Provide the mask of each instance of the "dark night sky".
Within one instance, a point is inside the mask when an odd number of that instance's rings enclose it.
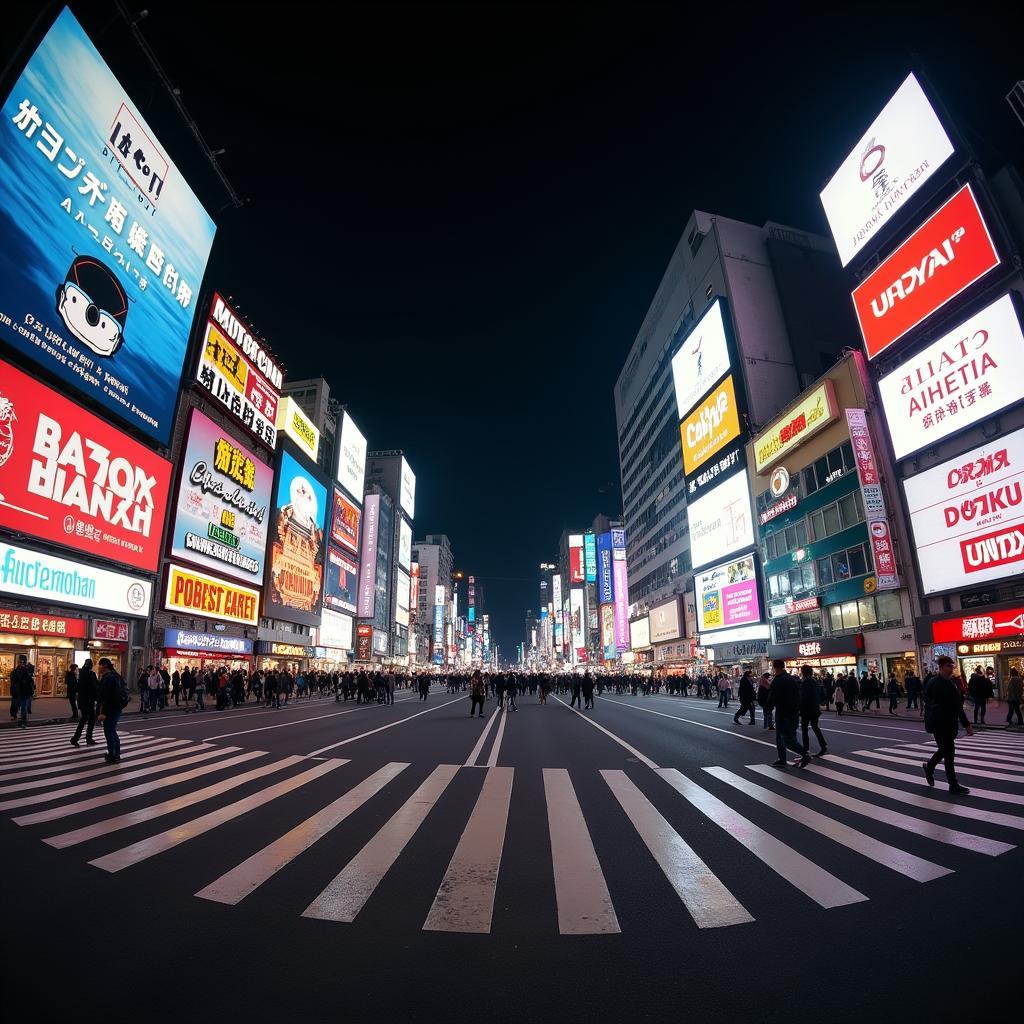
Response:
[[[499,643],[511,656],[527,608],[536,607],[536,563],[555,555],[560,530],[620,509],[612,386],[687,218],[694,207],[760,223],[769,218],[826,233],[816,193],[909,70],[914,52],[987,167],[1021,156],[1024,132],[1002,98],[1024,71],[1017,34],[997,11],[976,3],[945,16],[932,5],[806,7],[773,5],[755,13],[713,4],[714,24],[697,21],[692,7],[420,6],[193,5],[152,0],[142,29],[173,80],[234,185],[252,204],[216,214],[226,198],[154,80],[111,2],[71,5],[220,225],[208,283],[234,295],[295,377],[323,374],[376,448],[403,448],[418,477],[416,533],[447,532],[460,567],[483,578]],[[24,8],[3,27],[3,55],[15,48],[32,15]]]

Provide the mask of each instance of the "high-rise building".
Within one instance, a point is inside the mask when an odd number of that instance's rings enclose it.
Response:
[[[438,641],[443,655],[452,595],[454,559],[448,536],[442,534],[431,534],[414,543],[412,551],[413,560],[419,565],[419,590],[416,620],[418,632],[417,650],[420,661],[426,661],[427,657],[424,652],[436,653]],[[436,620],[438,606],[442,608],[440,623]]]
[[[282,393],[292,399],[309,418],[320,433],[317,463],[329,476],[334,476],[338,433],[343,407],[330,393],[330,385],[323,377],[286,382]]]

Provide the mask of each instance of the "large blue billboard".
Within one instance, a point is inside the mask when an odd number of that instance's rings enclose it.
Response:
[[[24,356],[163,445],[168,443],[196,304],[213,241],[216,226],[70,11],[62,10],[5,100],[0,125],[0,336]]]
[[[591,533],[584,534],[584,548],[585,582],[592,583],[596,581],[597,573],[596,544],[596,540],[595,535]]]
[[[612,537],[610,533],[604,533],[596,537],[597,567],[597,583],[598,605],[609,604],[613,602]]]

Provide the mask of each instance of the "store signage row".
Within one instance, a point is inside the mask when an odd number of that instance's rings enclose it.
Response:
[[[760,525],[765,525],[780,515],[791,510],[797,506],[798,502],[798,497],[796,492],[788,495],[781,500],[772,505],[767,507],[759,516]]]
[[[753,554],[748,554],[729,562],[694,574],[694,582],[697,605],[698,629],[701,634],[717,630],[761,622],[756,563]]]
[[[1022,574],[1024,568],[1024,430],[1017,430],[903,481],[923,590],[927,594],[957,590]]]
[[[998,265],[1000,261],[971,187],[966,184],[919,227],[857,287],[853,294],[853,303],[868,357],[873,359]]]
[[[867,522],[869,536],[876,573],[876,586],[878,590],[895,590],[899,584],[896,568],[895,549],[888,520],[881,480],[874,452],[874,448],[864,409],[846,409],[847,420]]]
[[[954,152],[954,147],[916,77],[912,73],[901,85],[819,195],[843,265],[871,249],[874,237],[895,216]]]
[[[90,622],[90,637],[93,639],[127,644],[129,636],[129,623],[125,621],[93,618]]]
[[[226,411],[273,451],[277,443],[276,422],[283,378],[283,372],[263,345],[254,336],[251,330],[220,294],[215,292],[212,298],[196,372],[197,383]]]
[[[217,579],[172,563],[168,567],[164,609],[189,615],[236,622],[248,625],[258,625],[260,595],[259,591],[234,583]]]
[[[147,580],[44,553],[33,551],[0,541],[0,594],[9,595],[144,618],[149,614],[153,584]]]
[[[931,623],[932,642],[952,642],[982,640],[1024,635],[1024,607],[1016,607],[996,612],[960,616],[935,620]]]
[[[753,444],[755,471],[760,475],[780,459],[798,447],[836,419],[839,412],[832,381],[828,378],[807,394],[755,438]]]
[[[730,368],[731,364],[725,325],[723,300],[719,298],[711,304],[693,328],[672,360],[673,379],[679,420],[686,418],[696,404]]]
[[[1024,398],[1024,336],[1014,302],[1008,293],[972,316],[879,380],[878,387],[896,458],[901,459],[954,434],[967,429]]]
[[[795,614],[815,610],[820,607],[820,597],[815,596],[796,599],[791,597],[786,599],[784,607],[786,614]]]
[[[0,359],[0,527],[138,569],[154,571],[158,564],[166,509],[170,503],[171,464],[109,423],[107,418],[94,415]]]
[[[815,658],[823,656],[858,655],[864,652],[864,635],[859,633],[836,637],[824,637],[812,640],[783,644],[769,644],[768,653],[769,657],[778,659],[799,658]]]
[[[305,658],[310,656],[311,647],[295,644],[272,641],[257,641],[257,653],[267,655],[297,658]]]
[[[0,608],[0,633],[15,633],[54,637],[85,638],[87,631],[87,622],[83,619],[19,611]]]
[[[1011,652],[1019,652],[1024,651],[1024,637],[1011,640],[1007,640],[986,642],[964,643],[956,646],[957,655],[990,655]]]
[[[175,648],[193,651],[206,651],[218,653],[250,655],[253,651],[253,641],[246,638],[214,633],[213,634],[179,629],[165,629],[163,647],[168,648]]]
[[[193,301],[204,275],[216,228],[180,168],[176,167],[69,9],[61,10],[4,102],[0,125],[0,153],[3,157],[0,215],[4,223],[4,271],[0,276],[0,336],[23,356],[58,377],[65,388],[79,392],[160,444],[168,444],[195,308]]]

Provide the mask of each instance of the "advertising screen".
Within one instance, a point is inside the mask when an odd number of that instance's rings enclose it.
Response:
[[[688,506],[689,531],[692,563],[695,568],[721,561],[731,553],[755,545],[750,493],[746,472],[738,472]]]
[[[419,563],[413,562],[410,568],[410,610],[413,616],[416,616],[419,604],[420,580],[420,567]]]
[[[399,519],[399,527],[398,562],[400,566],[408,572],[411,568],[412,548],[412,529],[408,522],[401,516]]]
[[[170,563],[168,567],[164,606],[165,610],[179,612],[189,615],[242,623],[248,625],[258,625],[260,591],[241,585],[211,577],[197,571]]]
[[[375,626],[382,631],[390,632],[389,605],[395,509],[391,502],[382,499],[380,504],[377,538],[377,548],[375,558],[375,606],[373,616]]]
[[[149,581],[106,569],[98,568],[64,558],[25,549],[0,540],[0,592],[7,596],[15,596],[145,618],[149,613],[153,586]]]
[[[710,458],[741,436],[741,430],[733,377],[730,375],[700,401],[693,410],[680,424],[681,442],[685,473],[688,477]]]
[[[359,623],[356,628],[356,659],[359,661],[368,661],[371,659],[373,630],[371,625]]]
[[[337,481],[356,502],[362,503],[365,477],[365,466],[367,454],[367,441],[358,428],[347,411],[343,415],[342,427],[340,434],[337,473]]]
[[[359,554],[359,540],[360,522],[362,514],[359,507],[338,490],[334,488],[333,495],[333,512],[331,522],[331,537],[334,542],[345,548],[354,554]]]
[[[351,616],[324,608],[322,612],[321,622],[317,632],[318,646],[349,651],[353,646],[353,620]]]
[[[315,463],[319,455],[320,431],[293,398],[284,395],[278,407],[277,424],[278,431],[289,437],[306,458]]]
[[[954,152],[954,147],[915,76],[910,74],[840,166],[819,196],[844,267],[862,251],[870,251],[872,239],[902,208]]]
[[[584,550],[585,582],[590,583],[596,582],[597,575],[596,539],[594,534],[590,533],[584,535]]]
[[[874,358],[998,265],[1000,260],[970,185],[965,185],[919,227],[857,287],[853,294],[854,307],[869,358]]]
[[[582,583],[585,579],[583,544],[583,535],[570,535],[568,541],[569,547],[570,583]]]
[[[616,653],[615,628],[615,612],[614,605],[601,605],[600,610],[600,642],[605,660],[615,659]]]
[[[657,643],[677,639],[683,636],[682,625],[683,621],[679,596],[677,595],[670,599],[657,605],[650,610],[649,614],[651,643]]]
[[[610,533],[605,533],[597,536],[597,599],[599,604],[613,603],[614,598],[612,576],[612,545]]]
[[[728,345],[726,335],[722,299],[716,299],[693,328],[672,360],[673,379],[679,420],[685,418],[694,406],[731,367]]]
[[[901,459],[976,424],[1024,398],[1024,335],[1011,295],[1004,295],[880,379],[878,387],[896,458]]]
[[[219,633],[210,634],[188,630],[168,628],[164,630],[163,648],[202,651],[210,651],[229,655],[236,654],[250,655],[253,651],[253,640]]]
[[[339,611],[355,613],[357,609],[358,577],[358,566],[346,555],[330,544],[328,549],[323,603],[324,607]]]
[[[585,648],[584,608],[583,593],[581,588],[575,587],[570,589],[570,632],[573,649]]]
[[[257,586],[263,580],[273,474],[271,468],[234,440],[198,409],[192,409],[190,416],[186,444],[181,459],[181,476],[171,540],[171,553],[177,558],[198,564]]]
[[[80,551],[111,562],[154,572],[158,564],[166,510],[170,502],[171,464],[119,430],[0,359],[0,527]]]
[[[648,615],[644,617],[630,622],[630,645],[631,649],[635,650],[649,647],[651,645],[650,622]]]
[[[329,492],[326,477],[283,446],[279,458],[268,558],[269,567],[264,609],[265,615],[314,626],[318,622],[325,560],[325,521]]]
[[[358,596],[358,617],[363,618],[373,618],[376,593],[375,583],[380,509],[380,494],[367,495],[364,507],[363,533]]]
[[[409,626],[410,594],[410,578],[404,572],[398,571],[396,578],[395,621],[401,626]]]
[[[215,224],[67,7],[57,17],[4,102],[0,125],[0,211],[4,224],[4,264],[0,279],[0,336],[17,351],[57,376],[66,387],[79,392],[163,445],[168,442],[199,289],[214,238]]]
[[[625,543],[625,532],[619,529],[611,531],[614,605],[615,609],[615,640],[617,649],[621,651],[629,648],[628,602],[628,580]]]
[[[1019,575],[1024,571],[1024,430],[1018,430],[903,481],[923,590],[928,594],[960,589]]]
[[[400,507],[411,520],[415,520],[415,501],[416,477],[403,456],[401,463],[400,494]]]
[[[693,575],[697,605],[698,629],[700,633],[758,623],[762,619],[754,555],[750,554]]]
[[[213,294],[196,371],[196,381],[217,403],[272,450],[277,446],[276,420],[283,378],[283,372],[261,343],[255,338],[246,324],[217,292]]]

